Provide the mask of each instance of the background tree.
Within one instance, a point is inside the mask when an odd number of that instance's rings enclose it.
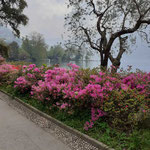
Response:
[[[30,59],[30,54],[24,50],[20,48],[19,50],[18,59],[21,61],[28,61],[29,63]]]
[[[9,25],[13,30],[14,32],[18,37],[20,34],[19,28],[18,30],[19,25],[26,25],[28,21],[28,20],[27,16],[23,14],[23,11],[26,6],[27,8],[27,2],[26,4],[25,0],[1,0],[0,3],[0,25]]]
[[[127,49],[130,44],[128,42],[132,39],[135,32],[139,34],[139,35],[143,34],[143,36],[148,43],[148,36],[145,31],[147,31],[146,29],[150,23],[150,0],[100,0],[102,1],[96,0],[69,0],[68,7],[72,8],[70,13],[66,17],[66,25],[68,26],[68,30],[73,33],[72,40],[80,45],[84,44],[89,47],[99,52],[101,61],[100,63],[103,68],[107,68],[109,59],[113,65],[117,68],[120,66],[122,56]],[[114,56],[114,51],[116,52]]]
[[[50,49],[47,53],[48,58],[55,62],[55,63],[68,62],[72,60],[74,61],[78,61],[83,59],[83,54],[73,46],[63,48],[59,43],[58,45],[57,45],[50,47]]]
[[[0,55],[5,58],[8,58],[8,54],[9,48],[8,46],[3,39],[0,39]]]
[[[52,60],[56,62],[58,61],[58,62],[62,61],[63,57],[65,53],[65,51],[63,47],[59,44],[51,47],[50,48],[50,49],[47,53],[47,57]]]
[[[70,43],[66,43],[68,44],[65,44],[66,49],[66,53],[69,55],[71,60],[76,61],[82,61],[85,54],[84,50],[82,49],[84,48],[79,46],[79,48],[77,45]]]
[[[46,59],[47,57],[47,48],[48,48],[47,44],[46,44],[44,39],[42,35],[39,33],[34,32],[35,33],[33,33],[29,36],[25,36],[27,37],[23,38],[22,49],[26,51],[30,56],[32,62],[37,62],[43,59]]]
[[[19,48],[19,46],[17,42],[14,41],[8,45],[9,47],[9,60],[14,61],[18,60]]]
[[[89,52],[87,52],[85,56],[85,60],[88,61],[90,59],[91,53]]]

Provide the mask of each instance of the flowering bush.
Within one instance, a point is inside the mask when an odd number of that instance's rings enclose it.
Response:
[[[41,101],[46,102],[51,104],[55,104],[58,102],[61,104],[62,103],[63,105],[63,101],[72,104],[73,101],[71,101],[71,98],[73,98],[75,92],[79,90],[82,85],[82,83],[81,82],[76,80],[77,71],[78,71],[77,67],[74,65],[73,67],[72,65],[72,70],[68,70],[63,68],[56,67],[52,70],[47,70],[45,73],[44,77],[44,81],[42,81],[40,80],[37,85],[33,85],[31,94],[35,97]],[[60,100],[62,102],[60,103]],[[60,107],[62,106],[60,104]],[[72,106],[74,105],[70,105]]]
[[[21,68],[21,66],[20,65],[16,66],[17,65],[11,65],[12,69],[15,70],[20,70]]]
[[[89,69],[80,69],[78,65],[68,64],[70,69],[61,68],[57,67],[47,67],[43,66],[39,68],[34,64],[30,64],[29,66],[23,66],[20,72],[19,76],[14,83],[14,87],[21,93],[29,93],[33,97],[43,103],[43,106],[48,106],[48,108],[56,107],[60,110],[65,110],[72,113],[77,112],[79,113],[85,110],[91,111],[91,115],[89,116],[89,120],[85,123],[84,128],[86,131],[90,128],[94,127],[94,123],[99,120],[100,117],[102,117],[112,126],[121,129],[131,129],[138,124],[139,120],[137,117],[138,112],[142,110],[143,113],[148,112],[150,107],[150,73],[131,73],[123,75],[119,73],[100,72],[96,69],[91,70]]]
[[[22,93],[26,93],[29,92],[30,94],[31,90],[31,89],[33,85],[37,85],[39,80],[44,80],[44,76],[45,70],[46,69],[43,65],[41,68],[37,68],[35,64],[30,64],[29,66],[23,65],[22,69],[20,73],[20,75],[16,80],[14,83],[15,83],[14,88],[15,88]]]
[[[138,123],[138,118],[137,120],[136,115],[142,107],[144,111],[148,111],[149,107],[149,89],[150,73],[145,73],[131,74],[124,76],[119,75],[121,74],[113,74],[94,71],[94,75],[89,75],[89,73],[87,78],[84,71],[86,70],[81,70],[77,67],[69,64],[71,66],[71,70],[69,70],[62,68],[55,67],[54,69],[46,71],[44,77],[44,81],[38,81],[38,84],[32,86],[32,90],[31,93],[34,97],[47,104],[54,105],[61,108],[66,109],[72,109],[77,111],[81,111],[85,109],[91,109],[91,120],[87,121],[84,128],[87,129],[94,126],[94,122],[98,120],[98,117],[107,116],[107,120],[112,126],[116,126],[118,128],[125,128],[123,129],[131,128]],[[97,119],[93,119],[94,110],[99,112],[96,117]]]
[[[0,65],[0,84],[8,82],[11,82],[11,79],[13,75],[15,72],[15,71],[12,67],[11,65],[7,64],[4,64]]]
[[[0,55],[0,84],[5,83],[7,82],[8,84],[14,81],[13,80],[13,79],[16,74],[18,71],[19,69],[20,71],[21,66],[17,66],[9,64],[6,63],[4,58]]]
[[[136,125],[138,124],[139,120],[139,118],[137,118],[137,113],[140,112],[141,108],[143,111],[143,113],[147,111],[148,111],[149,108],[146,105],[145,100],[145,96],[140,94],[139,93],[136,89],[132,90],[133,89],[130,89],[126,90],[119,90],[121,91],[116,90],[112,91],[109,96],[109,97],[103,104],[102,108],[107,114],[108,118],[108,123],[113,127],[125,130],[131,129]],[[143,117],[142,119],[144,119]]]

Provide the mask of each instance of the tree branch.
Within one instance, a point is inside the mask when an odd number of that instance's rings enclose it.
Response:
[[[138,31],[144,34],[146,42],[149,44],[150,42],[148,38],[148,37],[147,33],[143,31]]]
[[[125,44],[124,38],[126,40],[125,38],[119,37],[119,41],[120,45],[119,52],[116,58],[119,62],[120,61],[122,57],[123,53],[127,50],[122,46]]]
[[[119,37],[119,41],[120,47],[119,48],[119,52],[116,58],[113,58],[112,54],[110,52],[109,57],[109,58],[112,63],[115,67],[121,66],[120,65],[121,63],[121,59],[123,54],[126,50],[124,47],[125,41],[127,38],[128,37],[121,38],[123,37]],[[118,68],[116,68],[116,69],[117,69]]]
[[[93,0],[90,0],[90,4],[92,5],[94,14],[98,15],[97,16],[97,17],[101,15],[102,14],[97,12],[99,11],[97,11],[94,3]]]
[[[136,0],[133,0],[133,1],[135,4],[137,9],[140,16],[142,16],[139,6]]]
[[[126,29],[125,28],[125,26],[126,18],[129,13],[129,10],[126,14],[125,12],[124,15],[122,26],[122,30]]]
[[[100,51],[100,49],[94,46],[94,44],[91,39],[87,29],[81,26],[80,27],[84,32],[87,37],[87,39],[91,47],[92,48],[98,51]]]
[[[103,12],[99,14],[97,24],[97,29],[100,35],[103,36],[103,30],[102,32],[101,28],[100,24],[101,26],[101,21],[103,17],[108,10],[112,5],[111,5],[107,7]]]

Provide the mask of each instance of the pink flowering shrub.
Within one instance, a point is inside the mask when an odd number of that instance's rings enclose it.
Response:
[[[16,81],[13,83],[15,83],[14,88],[17,88],[21,93],[25,93],[30,91],[31,89],[31,85],[32,83],[27,80],[26,79],[24,76],[19,76],[21,77],[18,77]]]
[[[6,63],[5,59],[0,55],[0,84],[6,83],[4,84],[10,84],[14,83],[14,81],[16,78],[17,74],[21,67],[20,65],[16,66],[17,65],[13,65]]]
[[[31,90],[31,87],[34,85],[38,84],[39,79],[40,80],[43,80],[44,78],[45,69],[43,65],[41,68],[36,67],[36,65],[35,64],[31,64],[28,66],[24,65],[22,68],[21,73],[20,71],[21,76],[18,77],[14,83],[14,88],[15,88],[22,93],[26,93],[29,92],[30,94]]]
[[[150,107],[150,73],[132,73],[124,75],[117,73],[105,72],[100,72],[94,68],[93,70],[87,69],[80,69],[79,66],[72,64],[68,64],[70,70],[63,68],[56,67],[52,68],[43,67],[39,68],[32,64],[28,66],[23,66],[21,75],[18,77],[14,83],[14,87],[19,91],[23,93],[30,93],[31,96],[36,99],[43,103],[44,106],[48,106],[50,108],[55,107],[59,109],[74,113],[75,112],[81,112],[85,110],[91,111],[89,118],[85,124],[83,129],[87,130],[94,127],[95,122],[99,121],[99,118],[103,118],[107,121],[110,126],[126,130],[131,129],[140,121],[137,117],[138,112],[142,110],[143,113],[148,112]]]
[[[98,120],[100,118],[107,115],[106,114],[106,113],[101,110],[97,108],[98,109],[94,108],[91,108],[91,120],[86,122],[84,125],[84,128],[87,132],[89,128],[93,128],[94,124],[94,122]]]
[[[16,72],[12,67],[11,65],[7,64],[3,63],[5,64],[0,65],[0,84],[2,84],[8,82],[12,82],[10,81],[12,78],[14,73],[16,73]]]
[[[136,89],[142,94],[146,94],[148,97],[150,94],[150,73],[133,73],[131,74],[130,74],[122,78],[122,83],[132,89]]]
[[[81,82],[76,80],[77,71],[78,71],[77,67],[75,66],[73,66],[72,70],[68,70],[64,68],[55,67],[53,70],[47,70],[45,73],[44,77],[44,81],[42,81],[40,80],[37,85],[33,85],[32,88],[32,92],[31,92],[33,96],[41,101],[46,102],[53,104],[55,104],[58,102],[60,103],[60,107],[64,102],[64,101],[68,103],[68,107],[73,101],[70,99],[73,98],[75,92],[79,91],[81,88],[82,84]]]

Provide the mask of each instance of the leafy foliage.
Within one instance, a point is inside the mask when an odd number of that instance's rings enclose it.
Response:
[[[20,34],[19,28],[18,30],[19,25],[26,25],[28,21],[28,20],[27,16],[23,14],[23,10],[24,10],[26,6],[27,8],[27,4],[25,0],[1,0],[0,3],[0,25],[9,25],[13,30],[14,32],[18,37]]]
[[[17,42],[13,41],[13,42],[9,44],[9,60],[13,61],[18,60],[19,48],[19,46]]]
[[[72,47],[63,48],[59,43],[58,45],[52,46],[50,49],[47,53],[48,58],[53,61],[57,63],[66,62],[71,61],[69,60],[78,61],[83,59],[83,55],[79,50],[72,46]],[[89,55],[86,56],[89,58]]]
[[[2,40],[0,40],[0,55],[6,58],[8,58],[9,48],[7,44]]]
[[[47,54],[46,55],[47,45],[43,37],[40,33],[32,33],[29,37],[27,36],[23,39],[22,48],[24,50],[30,55],[31,61],[36,62],[42,59],[45,59]]]

